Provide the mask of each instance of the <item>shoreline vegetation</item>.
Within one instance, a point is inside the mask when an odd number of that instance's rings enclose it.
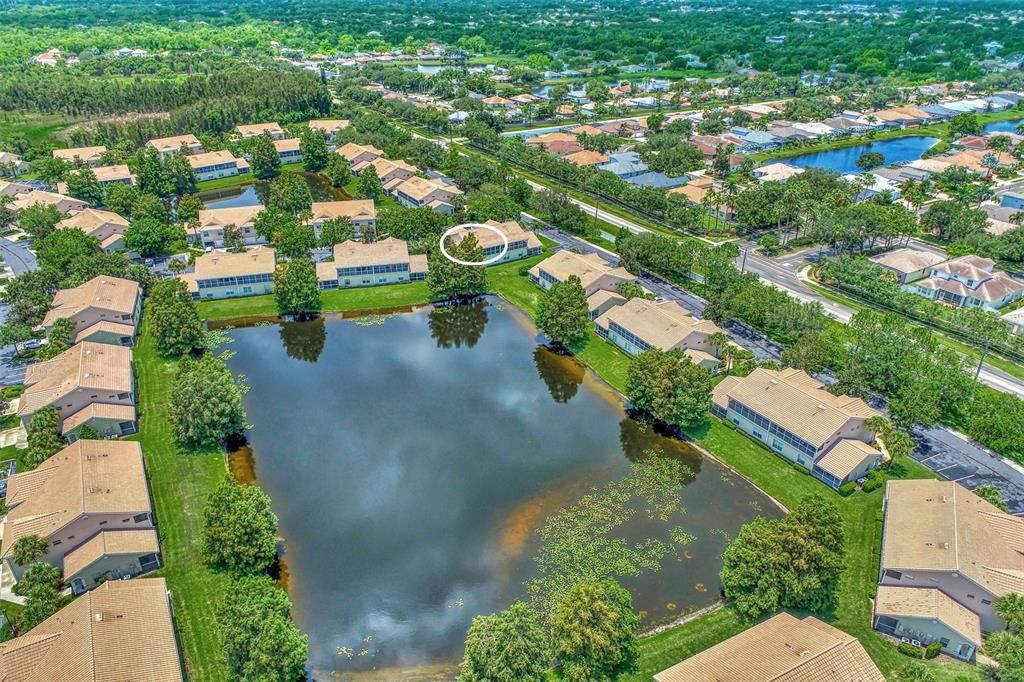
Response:
[[[836,608],[832,613],[814,614],[858,638],[881,670],[889,676],[908,662],[893,645],[871,627],[871,603],[877,581],[882,531],[884,488],[869,493],[859,492],[845,498],[834,493],[832,498],[844,513],[846,542],[843,579]],[[697,448],[740,475],[783,507],[792,508],[807,494],[828,495],[830,491],[806,472],[798,469],[712,415],[707,422],[684,432]],[[640,644],[640,669],[623,680],[648,682],[654,674],[753,626],[728,603],[681,616],[676,623],[663,624],[646,633]],[[419,282],[322,292],[324,314],[412,307],[429,304],[429,292]],[[489,290],[533,319],[543,292],[520,272],[545,258],[546,254],[487,268]],[[629,356],[591,330],[583,343],[571,349],[574,356],[619,394],[624,393]],[[219,301],[200,301],[198,307],[201,318],[221,326],[246,317],[277,317],[272,295]],[[182,640],[199,633],[196,623],[201,622],[202,602],[209,602],[212,595],[193,590],[182,602]],[[938,660],[925,662],[938,682],[977,678],[977,669],[966,664]],[[935,478],[934,474],[910,458],[901,458],[889,472],[889,478]],[[216,590],[215,576],[202,576],[202,564],[174,571],[180,586],[186,578],[206,590]],[[207,654],[210,647],[187,641],[185,649],[189,656]],[[154,486],[168,484],[154,474]],[[143,426],[143,436],[157,431]],[[177,539],[178,547],[189,545],[187,540]],[[191,600],[199,603],[193,612],[188,604]]]

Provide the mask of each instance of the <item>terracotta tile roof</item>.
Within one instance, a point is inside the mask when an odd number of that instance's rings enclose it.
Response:
[[[350,142],[336,149],[336,153],[340,154],[350,162],[363,153],[370,153],[378,157],[383,156],[383,151],[371,145],[360,145]]]
[[[234,163],[240,172],[248,171],[249,167],[247,162],[243,159],[235,156],[228,150],[217,150],[219,151],[205,152],[185,157],[190,166],[195,170],[214,165]]]
[[[136,281],[101,275],[92,279],[78,287],[58,291],[54,296],[51,306],[42,323],[44,327],[49,327],[60,318],[69,318],[89,308],[96,308],[120,314],[133,314],[141,291],[140,285]]]
[[[454,195],[458,195],[464,193],[453,185],[447,185],[431,180],[416,176],[408,178],[394,189],[416,200],[420,201],[436,190],[440,190]]]
[[[899,618],[909,617],[938,620],[979,647],[983,644],[979,616],[954,600],[937,588],[922,588],[884,585],[878,587],[874,611],[876,615],[884,615]]]
[[[100,332],[105,332],[122,336],[134,336],[135,330],[134,325],[117,322],[101,320],[75,334],[74,343],[78,343],[82,341],[88,340],[90,336]]]
[[[83,341],[50,360],[31,365],[27,368],[24,382],[27,388],[19,404],[18,416],[26,416],[32,414],[40,408],[53,403],[72,392],[81,389],[90,389],[121,393],[131,391],[133,386],[131,349],[124,347]]]
[[[624,281],[633,281],[637,278],[622,267],[613,267],[596,254],[581,255],[562,249],[530,269],[534,274],[543,270],[559,281],[564,281],[573,275],[578,276],[584,289],[589,289],[592,284],[605,275]]]
[[[16,474],[9,479],[8,502],[11,509],[4,523],[3,549],[2,556],[9,556],[12,547],[18,538],[33,534],[46,538],[82,515],[102,513],[138,514],[152,512],[140,445],[134,442],[111,440],[78,440],[49,458],[33,471]]]
[[[315,130],[319,130],[329,135],[330,134],[346,128],[350,126],[350,120],[344,119],[319,119],[309,121],[309,127]]]
[[[260,213],[264,210],[264,206],[260,204],[255,205],[209,209],[202,209],[199,213],[199,229],[221,229],[229,224],[238,227],[252,224]]]
[[[243,125],[237,125],[234,130],[244,137],[250,137],[260,135],[266,132],[272,135],[285,133],[277,122],[262,123]]]
[[[1006,514],[955,482],[932,480],[888,481],[884,539],[881,563],[883,569],[951,571],[961,572],[997,596],[1013,593],[1024,594],[1024,519]]]
[[[52,154],[54,158],[60,158],[70,162],[80,161],[85,162],[91,159],[99,157],[107,151],[106,146],[100,145],[97,146],[62,149],[53,150]]]
[[[120,405],[100,403],[92,403],[63,420],[61,433],[65,435],[92,419],[103,419],[114,420],[119,422],[136,421],[136,409],[130,405]]]
[[[140,555],[160,552],[156,530],[150,528],[135,530],[117,530],[101,532],[66,555],[63,562],[64,576],[66,580],[85,569],[97,561],[105,557],[129,554]]]
[[[196,280],[256,274],[262,274],[274,271],[276,264],[276,252],[270,247],[257,246],[238,253],[223,251],[216,251],[204,254],[196,258],[194,275]]]
[[[701,320],[693,317],[672,300],[658,303],[637,297],[630,300],[606,312],[595,321],[598,326],[606,328],[613,322],[649,344],[666,351],[685,346],[693,334],[699,334],[703,337],[722,331],[717,325],[709,320]]]
[[[825,390],[823,384],[801,370],[787,369],[776,371],[760,368],[738,382],[727,385],[723,382],[714,388],[713,394],[721,399],[733,398],[773,422],[785,428],[814,446],[821,447],[839,431],[852,418],[869,418],[880,414],[861,399],[844,395],[836,396]]]
[[[279,154],[285,152],[296,151],[300,151],[300,141],[296,138],[287,138],[283,139],[272,141],[275,148]]]
[[[770,619],[752,627],[654,676],[655,682],[884,682],[884,677],[855,638],[810,616],[800,620],[783,611]]]
[[[129,221],[116,213],[109,211],[91,208],[87,208],[56,224],[58,228],[77,228],[89,233],[103,226],[110,225],[122,230],[127,229]]]
[[[183,135],[161,138],[150,139],[147,143],[147,145],[155,148],[162,153],[176,152],[180,151],[183,146],[188,147],[201,146],[200,142],[196,136],[192,134]]]
[[[626,302],[627,299],[614,291],[601,289],[588,296],[587,300],[589,309],[592,311],[598,308],[602,305],[610,300],[617,300],[616,306]]]
[[[869,260],[874,263],[901,273],[907,274],[934,266],[945,261],[945,257],[929,251],[925,251],[909,248],[902,248],[873,256]]]
[[[491,225],[503,232],[509,243],[526,240],[528,248],[540,248],[542,244],[533,231],[526,230],[515,220],[502,223],[489,219],[486,224]],[[481,248],[485,248],[502,245],[503,241],[494,231],[483,228],[461,228],[453,231],[450,237],[455,243],[460,242],[466,234],[471,233],[475,236]]]
[[[163,577],[125,581],[109,581],[78,598],[24,635],[0,645],[0,677],[7,682],[180,682],[182,676],[166,584]]]
[[[588,166],[606,163],[609,159],[609,157],[598,152],[586,150],[572,153],[565,156],[564,159],[578,166]]]
[[[33,189],[31,191],[17,195],[14,201],[9,205],[11,209],[18,211],[37,204],[52,205],[64,211],[83,210],[89,206],[88,202],[72,197],[57,193]]]
[[[91,169],[99,183],[117,181],[128,179],[134,179],[134,176],[127,165],[122,165],[101,166],[95,167]]]
[[[406,242],[392,237],[368,244],[350,240],[334,246],[334,264],[335,268],[402,263],[409,262],[410,258]]]

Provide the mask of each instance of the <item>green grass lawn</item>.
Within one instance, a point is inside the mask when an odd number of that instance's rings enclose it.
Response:
[[[164,563],[163,569],[151,575],[165,577],[170,591],[174,615],[189,678],[196,681],[215,682],[228,679],[220,658],[220,633],[215,621],[215,610],[226,589],[226,578],[205,566],[201,558],[201,512],[208,494],[225,476],[227,471],[223,452],[218,448],[186,452],[175,442],[168,419],[169,392],[177,361],[163,359],[157,353],[154,340],[148,329],[148,320],[144,318],[138,344],[133,352],[138,381],[139,432],[130,438],[139,442],[144,454],[151,487]]]
[[[429,293],[424,281],[379,286],[329,290],[321,292],[323,312],[344,312],[403,307],[426,304],[429,300]],[[277,310],[274,295],[261,295],[218,300],[200,301],[198,305],[200,316],[207,320],[219,320],[260,316],[277,316]]]

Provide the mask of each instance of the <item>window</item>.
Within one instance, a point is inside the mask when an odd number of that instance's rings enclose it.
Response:
[[[990,605],[992,604],[992,600],[982,599],[981,602],[984,605]]]
[[[103,520],[98,522],[98,525],[104,525],[108,523],[108,521],[107,520]]]
[[[147,521],[149,518],[149,513],[143,513],[134,516],[133,519],[135,523],[139,523]]]
[[[59,540],[54,540],[52,543],[53,546],[57,546],[63,543],[62,542],[62,541],[58,539]]]
[[[120,400],[125,400],[129,398],[130,394],[126,392],[122,393],[117,394],[117,399]]]
[[[946,648],[949,644],[950,640],[946,638],[942,638],[939,640],[942,647],[942,648]]]
[[[897,581],[902,579],[902,573],[899,571],[888,569],[884,571],[884,576],[890,578],[897,580]]]
[[[974,599],[975,599],[975,595],[971,594],[966,594],[967,598]]]

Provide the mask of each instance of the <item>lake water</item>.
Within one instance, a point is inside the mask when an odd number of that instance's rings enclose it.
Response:
[[[1020,118],[998,121],[986,124],[982,127],[982,135],[994,132],[1016,132],[1017,126],[1024,122],[1024,117]]]
[[[270,194],[270,181],[256,181],[240,185],[221,189],[204,191],[200,192],[199,196],[207,209],[249,206],[260,204],[266,204]],[[296,174],[305,180],[311,191],[314,202],[347,200],[351,198],[343,189],[332,187],[328,181],[320,174],[303,172]]]
[[[323,679],[451,679],[472,616],[497,611],[534,590],[544,604],[582,577],[576,570],[603,572],[609,564],[631,567],[621,576],[647,626],[714,602],[720,591],[720,555],[741,525],[758,515],[780,516],[772,501],[740,477],[680,441],[662,437],[626,415],[618,395],[573,360],[539,347],[536,329],[519,310],[496,299],[473,306],[381,316],[267,324],[230,330],[231,369],[246,376],[250,445],[232,456],[232,468],[241,479],[255,479],[271,496],[286,546],[285,573],[297,623],[310,636],[310,664]],[[561,523],[544,526],[556,514]]]
[[[885,158],[883,166],[920,159],[922,154],[938,142],[939,138],[924,136],[907,136],[842,148],[800,155],[778,160],[794,166],[822,168],[835,171],[841,174],[861,172],[856,163],[857,159],[867,151],[876,151],[882,153]]]

